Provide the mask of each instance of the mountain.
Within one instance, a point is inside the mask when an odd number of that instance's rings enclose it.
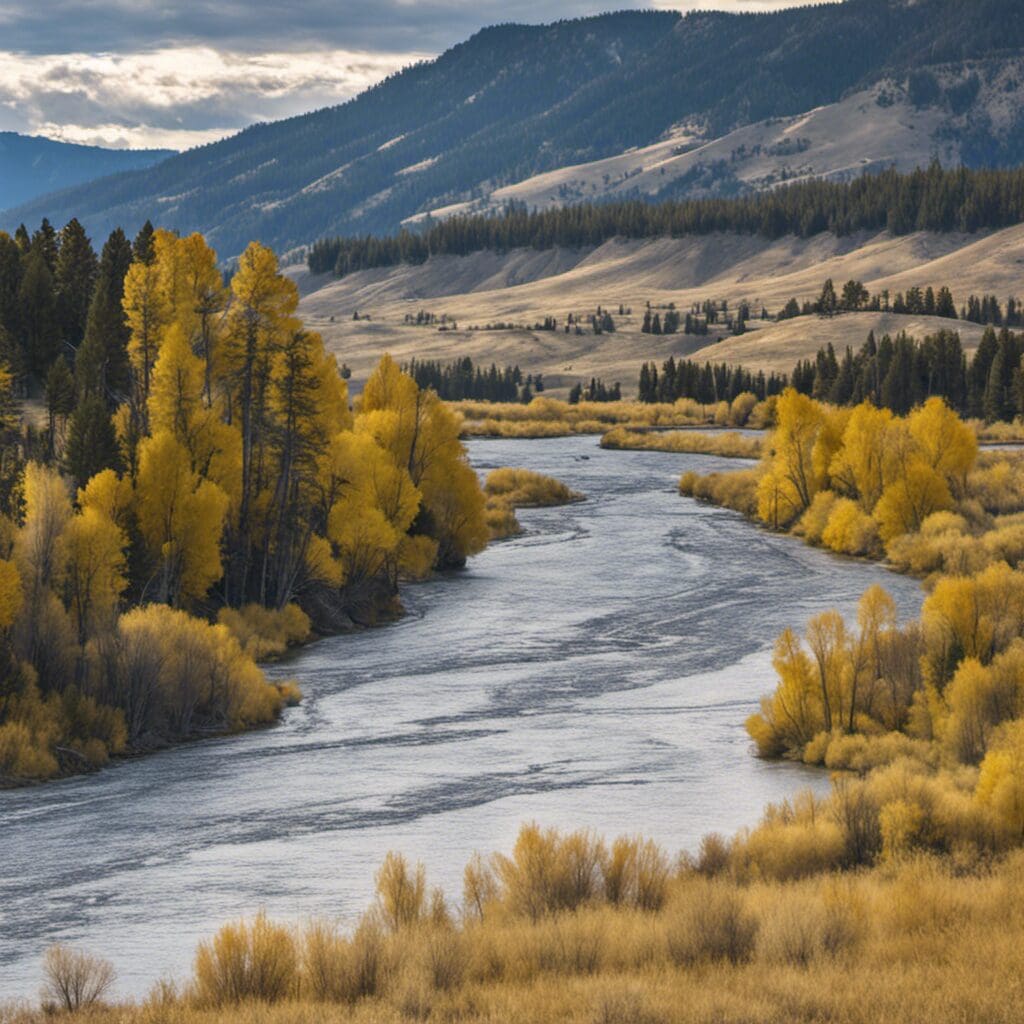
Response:
[[[173,154],[171,150],[114,150],[98,147],[68,143],[10,132],[0,132],[0,211],[21,205],[46,194],[78,185],[119,172],[145,169]]]
[[[35,201],[8,213],[3,226],[48,216],[56,223],[77,215],[97,237],[119,223],[132,231],[145,217],[179,230],[203,230],[224,257],[234,255],[253,237],[287,250],[326,235],[391,231],[416,214],[493,202],[496,191],[570,168],[587,167],[587,199],[603,194],[614,180],[618,194],[633,188],[645,196],[726,193],[767,186],[792,174],[852,174],[861,168],[933,156],[974,165],[1024,161],[1024,21],[1014,0],[849,0],[764,14],[625,12],[540,26],[504,25],[486,29],[436,59],[406,69],[343,105],[246,130],[229,139],[181,154],[143,172],[128,172]],[[663,157],[688,157],[651,181],[630,183],[629,153],[661,144]],[[573,201],[578,186],[571,180],[566,187],[536,202]],[[625,167],[610,171],[599,162],[624,157]],[[759,125],[748,137],[734,134]]]

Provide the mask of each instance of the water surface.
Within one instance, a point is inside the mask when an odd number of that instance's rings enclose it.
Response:
[[[473,850],[508,849],[522,821],[652,835],[672,851],[694,847],[706,831],[730,832],[756,821],[764,805],[807,785],[826,785],[819,772],[755,760],[742,724],[772,684],[771,645],[779,631],[833,605],[851,614],[862,591],[877,581],[889,587],[906,615],[915,613],[921,600],[916,582],[760,531],[730,512],[680,499],[674,487],[682,470],[736,468],[737,461],[666,453],[601,451],[593,436],[529,441],[472,441],[471,454],[478,469],[515,464],[555,475],[590,497],[580,505],[521,513],[526,535],[491,547],[464,572],[405,590],[408,616],[393,626],[318,642],[272,673],[299,678],[306,700],[272,729],[181,747],[144,759],[122,762],[94,775],[0,795],[0,996],[35,996],[42,950],[55,941],[72,943],[114,959],[122,994],[142,994],[158,976],[186,974],[196,942],[227,919],[259,910],[290,920],[318,913],[354,918],[371,899],[373,871],[390,848],[424,860],[431,880],[458,897],[463,865]]]

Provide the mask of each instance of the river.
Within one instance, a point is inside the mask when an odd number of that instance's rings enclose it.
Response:
[[[765,804],[805,786],[826,787],[822,772],[754,759],[742,724],[772,684],[771,645],[779,631],[833,605],[851,615],[861,592],[876,581],[889,587],[904,614],[917,613],[919,584],[874,566],[838,558],[753,527],[733,513],[681,499],[674,487],[683,470],[735,468],[737,463],[703,456],[600,450],[594,436],[528,441],[474,440],[469,447],[477,469],[516,464],[554,475],[589,496],[583,504],[520,513],[526,535],[491,547],[463,572],[405,589],[407,616],[395,625],[311,644],[271,674],[298,678],[306,699],[274,728],[180,747],[46,786],[0,793],[0,997],[35,997],[44,947],[64,941],[113,959],[121,995],[141,995],[159,976],[187,974],[196,942],[226,920],[265,908],[271,916],[294,920],[319,913],[352,920],[371,899],[374,869],[390,849],[424,860],[430,880],[458,899],[463,865],[473,850],[509,849],[520,822],[592,827],[607,835],[643,831],[672,850],[694,849],[703,833],[753,825]]]

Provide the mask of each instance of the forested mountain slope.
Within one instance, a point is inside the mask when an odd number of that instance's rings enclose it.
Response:
[[[171,150],[119,150],[62,142],[46,138],[22,135],[14,132],[0,132],[0,210],[26,203],[44,194],[71,187],[119,172],[146,168],[172,155]]]
[[[124,174],[13,210],[5,226],[78,216],[92,233],[101,234],[120,223],[130,230],[148,216],[183,230],[203,229],[224,255],[236,254],[253,236],[282,247],[303,245],[322,235],[390,231],[413,214],[488,197],[494,189],[560,168],[600,160],[677,135],[691,143],[716,139],[742,126],[834,105],[852,92],[875,89],[872,101],[881,115],[892,102],[930,113],[916,126],[890,132],[891,143],[871,155],[878,163],[899,156],[911,131],[925,131],[930,140],[917,150],[974,164],[1011,162],[1021,156],[1021,80],[1012,69],[1024,50],[1024,25],[1017,0],[850,0],[765,14],[626,12],[541,26],[504,25],[486,29],[433,61],[409,68],[343,105],[277,123],[255,126],[231,138],[175,157],[146,172]],[[676,194],[688,194],[709,184],[683,174],[671,179]],[[730,188],[758,187],[758,182],[734,175]]]

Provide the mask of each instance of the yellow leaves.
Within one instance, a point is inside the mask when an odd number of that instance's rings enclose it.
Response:
[[[1012,570],[1003,563],[995,563],[973,577],[943,577],[923,604],[922,622],[928,642],[933,671],[937,674],[936,681],[941,683],[950,677],[962,658],[976,658],[984,664],[988,663],[996,652],[1007,647],[1011,640],[1024,632],[1024,574]]]
[[[910,414],[907,420],[909,431],[919,447],[926,463],[959,492],[963,492],[968,474],[973,467],[979,453],[976,433],[966,424],[939,398],[931,398],[921,407]]]
[[[836,552],[852,555],[865,555],[876,554],[878,550],[878,530],[874,519],[869,515],[853,500],[839,497],[831,507],[827,524],[822,532],[821,541],[827,547]]]
[[[1024,837],[1024,721],[1018,720],[1005,725],[1000,729],[991,749],[983,760],[976,792],[978,802],[992,811],[1004,829],[1018,842]]]
[[[252,241],[240,257],[238,268],[231,281],[230,290],[234,300],[229,311],[229,329],[245,334],[251,331],[262,332],[264,336],[299,326],[292,319],[298,304],[298,291],[293,281],[278,274],[278,261],[272,250]]]
[[[888,441],[895,418],[890,410],[876,408],[869,403],[863,403],[852,410],[843,435],[842,446],[832,460],[829,470],[833,483],[847,495],[857,499],[865,511],[871,512],[886,487],[892,480],[894,465]]]
[[[188,452],[168,431],[161,431],[141,443],[137,486],[139,527],[150,549],[162,562],[162,588],[165,598],[174,603],[184,598],[201,598],[221,574],[220,539],[229,503],[228,497],[217,484],[201,478],[191,470]]]
[[[0,560],[0,631],[7,630],[14,622],[21,610],[24,600],[20,574],[15,564],[10,561]]]
[[[120,596],[126,587],[124,552],[127,546],[127,537],[112,518],[95,507],[85,507],[69,521],[62,537],[66,558],[65,581],[78,631],[79,641],[82,645],[90,634],[94,634],[111,622]]]
[[[952,504],[952,496],[946,482],[940,474],[922,461],[916,461],[903,468],[902,473],[884,491],[874,510],[880,536],[887,542],[903,534],[917,532],[926,518],[935,512],[950,508]]]
[[[771,450],[766,457],[769,468],[758,489],[758,513],[762,520],[774,526],[786,526],[807,509],[823,482],[820,475],[822,465],[827,466],[826,455],[833,443],[825,438],[818,448],[819,436],[828,423],[828,418],[822,406],[791,388],[779,396],[776,406],[776,427],[771,440]]]
[[[165,331],[159,355],[154,367],[148,404],[150,429],[154,432],[169,431],[189,448],[197,415],[202,411],[203,369],[201,361],[194,355],[183,328],[179,323],[174,323]]]
[[[37,463],[30,463],[26,466],[24,481],[25,505],[25,523],[17,538],[15,546],[16,559],[26,587],[50,586],[58,580],[63,569],[63,556],[60,539],[71,513],[71,506],[66,485],[57,471]]]
[[[119,618],[118,632],[123,649],[140,665],[149,698],[160,706],[163,725],[179,736],[189,735],[198,725],[235,729],[273,720],[281,707],[282,697],[277,688],[269,684],[261,670],[244,651],[226,625],[215,626],[163,605],[152,604],[133,609]]]

